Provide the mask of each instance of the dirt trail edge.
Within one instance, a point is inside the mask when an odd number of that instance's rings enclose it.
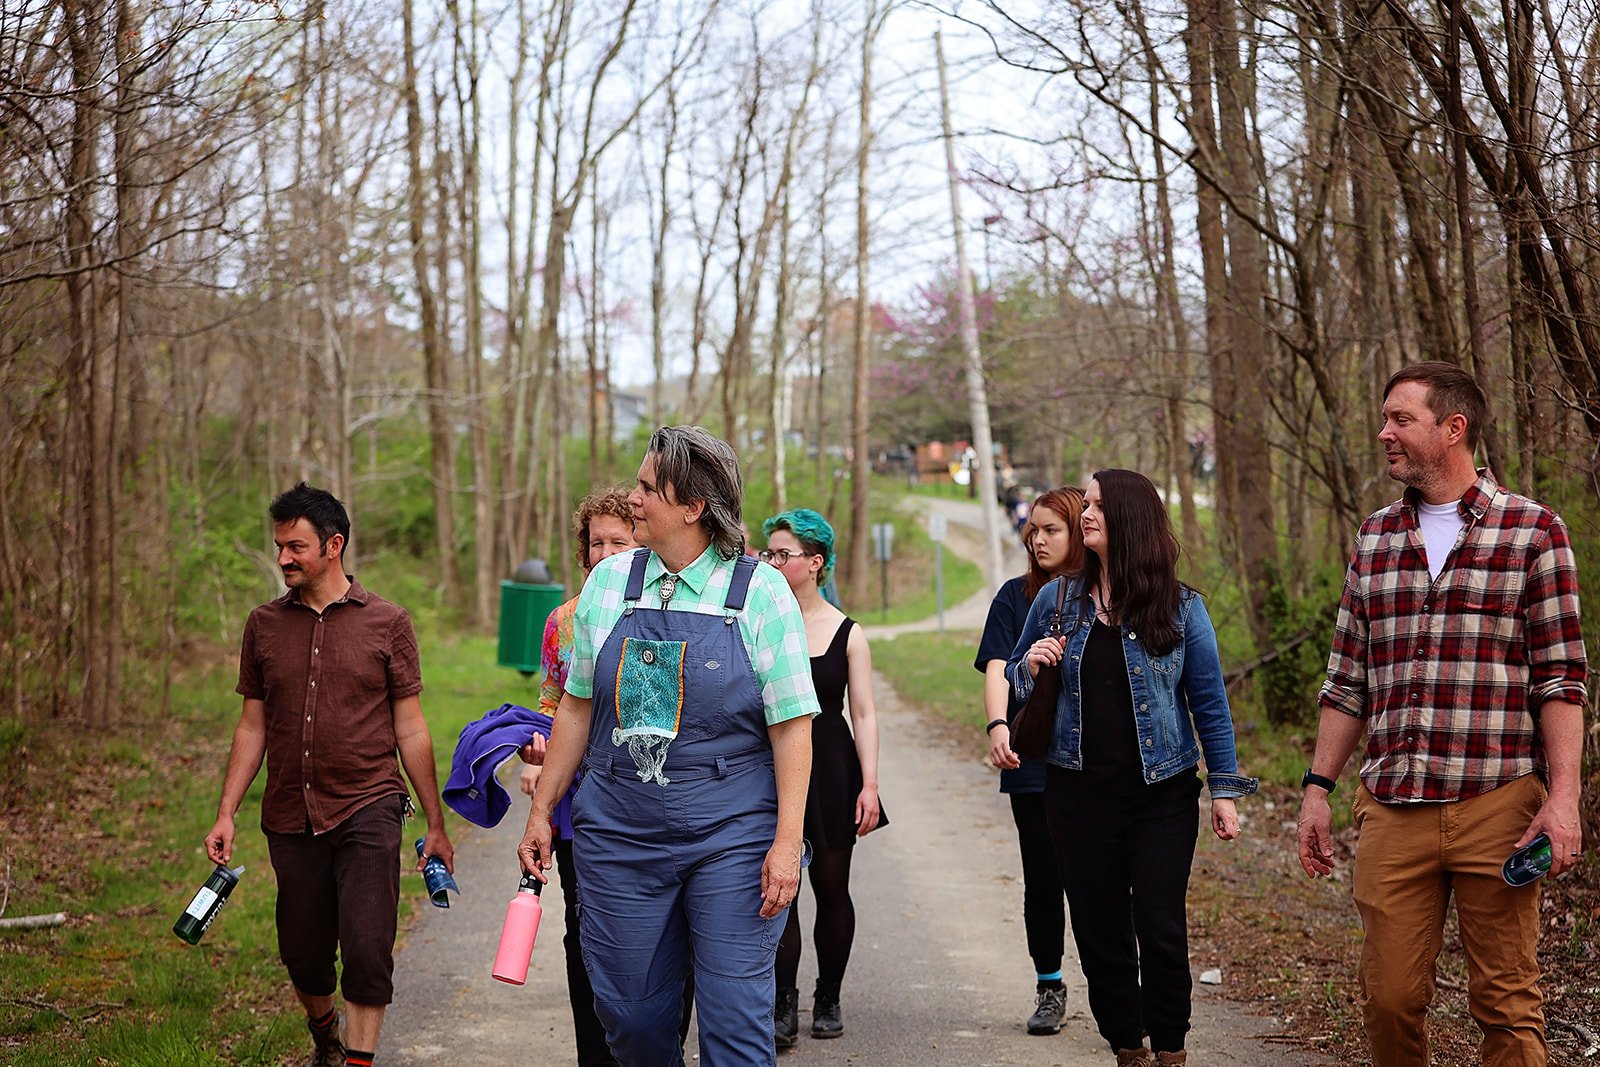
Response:
[[[1070,941],[1064,969],[1069,980],[1069,1016],[1059,1036],[1028,1037],[1022,1024],[1032,1005],[1033,981],[1021,921],[1020,867],[1008,808],[990,770],[924,724],[879,677],[877,687],[883,745],[880,773],[883,801],[894,822],[858,845],[852,880],[859,928],[842,1001],[846,1035],[830,1042],[809,1039],[809,994],[815,966],[808,946],[802,971],[801,1042],[779,1057],[784,1063],[882,1065],[889,1067],[1106,1064],[1111,1060],[1088,1015],[1084,985]],[[516,849],[528,804],[520,795],[500,827],[464,837],[456,854],[462,897],[447,911],[424,907],[398,956],[396,1000],[389,1013],[378,1060],[388,1067],[414,1067],[443,1060],[502,1064],[575,1063],[561,940],[563,929],[560,889],[552,880],[528,985],[517,989],[493,981],[489,974],[505,904],[516,888]],[[1284,1046],[1276,1019],[1251,1015],[1197,983],[1191,1049],[1199,1064],[1310,1065],[1334,1062]],[[808,939],[813,906],[808,888],[799,898]],[[699,1061],[693,1033],[685,1060]]]

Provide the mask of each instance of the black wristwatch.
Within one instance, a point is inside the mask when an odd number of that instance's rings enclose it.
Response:
[[[1337,789],[1337,781],[1315,773],[1308,768],[1302,779],[1301,785],[1303,790],[1306,786],[1315,785],[1321,787],[1330,795]]]

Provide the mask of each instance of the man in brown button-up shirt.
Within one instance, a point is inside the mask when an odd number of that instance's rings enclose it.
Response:
[[[234,816],[265,757],[268,773],[261,818],[278,882],[277,926],[280,953],[308,1017],[319,1067],[370,1064],[391,990],[399,887],[399,849],[407,792],[396,755],[428,820],[424,851],[453,868],[453,848],[444,829],[431,740],[420,706],[421,679],[416,638],[405,611],[366,590],[343,571],[342,554],[350,528],[345,508],[332,494],[302,484],[276,498],[270,510],[287,594],[251,611],[243,635],[237,691],[244,699],[224,782],[217,820],[206,840],[208,854],[218,864],[230,861],[235,833]],[[340,1041],[333,1000],[336,950],[344,961],[342,983],[348,1017],[348,1051]]]

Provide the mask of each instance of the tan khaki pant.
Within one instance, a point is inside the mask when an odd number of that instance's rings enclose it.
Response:
[[[1485,794],[1456,803],[1384,804],[1362,787],[1352,804],[1359,837],[1354,874],[1354,895],[1366,934],[1360,966],[1364,1016],[1374,1067],[1427,1067],[1430,1058],[1425,1016],[1434,993],[1436,960],[1440,951],[1447,905],[1454,892],[1462,941],[1469,969],[1469,1010],[1483,1032],[1482,1063],[1488,1067],[1545,1067],[1546,1049],[1538,964],[1539,883],[1514,889],[1502,881],[1501,866],[1545,799],[1544,786],[1531,774]]]

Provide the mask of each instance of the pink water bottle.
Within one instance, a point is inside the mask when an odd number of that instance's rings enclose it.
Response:
[[[539,896],[542,885],[532,874],[523,873],[518,890],[508,906],[492,974],[496,980],[513,985],[524,985],[542,913]]]

